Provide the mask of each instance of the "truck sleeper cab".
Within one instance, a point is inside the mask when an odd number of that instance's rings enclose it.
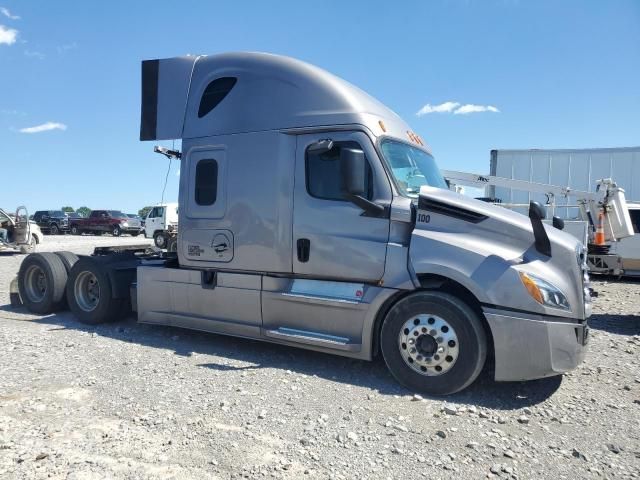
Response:
[[[169,325],[264,340],[367,360],[381,352],[392,374],[407,388],[431,394],[449,394],[467,387],[477,378],[489,354],[495,357],[495,380],[525,380],[563,373],[578,366],[585,353],[590,308],[584,255],[577,240],[562,232],[542,226],[538,209],[532,205],[530,218],[449,192],[427,145],[395,113],[359,89],[321,69],[290,58],[260,53],[228,54],[143,61],[141,140],[182,139],[177,258],[148,260],[125,253],[82,258],[67,272],[66,295],[71,310],[88,324],[107,320],[130,296],[140,322]]]

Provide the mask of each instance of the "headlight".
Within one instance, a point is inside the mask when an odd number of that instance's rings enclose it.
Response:
[[[564,310],[572,310],[565,296],[558,288],[542,279],[529,273],[519,272],[520,278],[528,293],[539,303],[547,307],[563,309]]]

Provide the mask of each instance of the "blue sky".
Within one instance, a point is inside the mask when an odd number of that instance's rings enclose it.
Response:
[[[152,151],[153,143],[139,141],[140,60],[145,59],[243,50],[264,51],[292,56],[321,66],[363,88],[402,115],[431,146],[441,168],[488,172],[490,148],[570,148],[640,146],[640,1],[432,1],[398,2],[366,1],[180,2],[134,1],[122,2],[0,1],[0,96],[0,206],[11,209],[24,202],[31,210],[69,205],[134,211],[160,200],[167,162]],[[178,165],[174,163],[165,199],[176,200]],[[28,133],[21,130],[48,124],[51,130]]]

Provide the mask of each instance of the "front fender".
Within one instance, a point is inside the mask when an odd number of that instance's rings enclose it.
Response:
[[[471,292],[481,304],[496,305],[534,312],[544,313],[544,308],[528,295],[514,266],[522,261],[519,253],[506,246],[489,242],[479,237],[451,232],[424,230],[413,230],[409,254],[411,264],[416,274],[432,274],[439,275],[459,283]]]

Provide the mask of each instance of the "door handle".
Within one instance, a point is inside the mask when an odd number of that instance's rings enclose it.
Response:
[[[297,240],[297,255],[299,262],[304,263],[308,262],[310,254],[310,240],[308,239],[302,238]]]

